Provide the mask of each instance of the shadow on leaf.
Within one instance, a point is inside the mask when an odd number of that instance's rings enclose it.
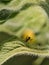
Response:
[[[48,3],[42,1],[41,0],[40,5],[46,12],[49,17],[49,7]]]
[[[0,49],[1,49],[4,43],[15,40],[16,38],[17,40],[17,37],[13,35],[11,35],[5,32],[0,32]]]
[[[0,0],[0,3],[7,4],[13,0]]]

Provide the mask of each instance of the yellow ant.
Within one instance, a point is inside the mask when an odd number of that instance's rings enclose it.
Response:
[[[22,36],[23,40],[26,42],[30,43],[34,43],[35,39],[35,35],[33,31],[29,29],[25,30],[24,29]]]

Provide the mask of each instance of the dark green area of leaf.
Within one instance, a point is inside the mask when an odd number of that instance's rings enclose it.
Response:
[[[0,0],[0,3],[8,4],[8,3],[12,1],[13,0]]]
[[[10,10],[4,9],[3,8],[0,12],[0,20],[4,20],[8,18],[12,17],[16,15],[16,12]]]
[[[43,23],[45,24],[41,27],[44,28],[47,26],[47,23]]]
[[[0,43],[1,43],[10,38],[11,37],[16,37],[5,32],[0,32]]]
[[[40,4],[41,7],[43,7],[49,17],[49,4],[45,2],[41,1]]]
[[[40,32],[35,32],[36,37],[38,35],[40,35]]]
[[[12,12],[6,9],[2,9],[0,12],[0,20],[5,20],[10,14]]]
[[[26,54],[22,55],[24,54],[20,55],[16,55],[7,60],[4,64],[1,65],[32,65],[32,61],[33,63],[37,58],[37,56],[27,55],[28,54],[24,55]]]
[[[47,0],[46,1],[49,5],[49,0]]]
[[[21,10],[25,10],[31,6],[35,5],[32,3],[26,3],[21,9]]]
[[[16,11],[12,13],[9,17],[10,18],[12,18],[16,16],[19,12],[20,11]]]
[[[49,57],[45,58],[41,64],[42,65],[48,65],[49,63],[49,58],[47,58]]]
[[[0,32],[0,50],[1,48],[2,47],[4,43],[15,40],[17,37],[13,35],[11,35],[5,32]]]

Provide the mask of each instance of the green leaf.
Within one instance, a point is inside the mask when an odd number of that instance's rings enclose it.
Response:
[[[43,60],[41,60],[41,63],[40,62],[38,63],[36,60],[36,62],[35,61],[34,59],[35,57],[32,58],[32,56],[37,56],[37,55],[40,56],[44,57],[43,56],[46,58],[48,56],[49,58],[49,4],[48,0],[0,0],[0,65],[11,65],[11,61],[13,65],[14,63],[14,56],[17,55],[15,58],[19,59],[19,54],[22,55],[21,57],[20,60],[16,61],[15,65],[16,65],[17,62],[17,65],[22,65],[23,65],[23,63],[26,65],[26,64],[31,65],[32,65],[32,61],[33,59],[33,64],[34,62],[40,65],[41,64],[42,64]],[[31,29],[35,34],[36,42],[32,44],[31,42],[30,44],[24,41],[21,36],[22,36],[24,30],[28,30],[26,29]],[[22,56],[26,54],[28,56],[29,54],[29,56],[31,55],[31,59],[27,57],[27,58],[27,61],[25,57],[21,58],[23,57]],[[21,60],[21,63],[21,64],[19,62]],[[38,59],[39,58],[35,59],[38,60]],[[22,58],[22,61],[21,59]]]

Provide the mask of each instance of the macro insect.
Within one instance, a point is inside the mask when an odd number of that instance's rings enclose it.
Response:
[[[35,41],[35,35],[33,31],[29,29],[25,30],[24,29],[22,36],[22,37],[25,42],[32,43]]]

